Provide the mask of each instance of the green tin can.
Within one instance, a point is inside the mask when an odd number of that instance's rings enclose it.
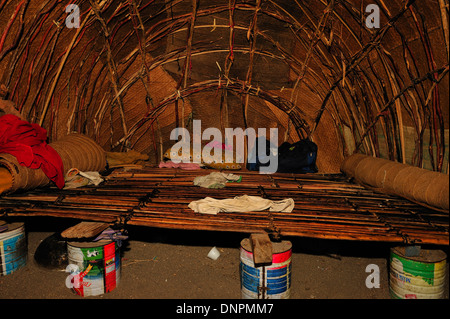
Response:
[[[419,256],[411,257],[405,255],[405,247],[396,247],[391,249],[390,256],[390,294],[393,299],[442,299],[444,296],[444,287],[446,280],[447,272],[446,270],[447,264],[446,260],[447,256],[442,250],[429,250],[421,249]]]

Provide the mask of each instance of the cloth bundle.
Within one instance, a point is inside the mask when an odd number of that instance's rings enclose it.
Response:
[[[97,172],[82,172],[75,168],[73,168],[66,173],[65,181],[65,185],[64,189],[71,189],[85,186],[89,185],[93,185],[97,186],[104,181],[100,174]]]
[[[255,196],[244,195],[229,199],[220,200],[209,197],[196,201],[191,202],[188,206],[190,208],[195,212],[206,214],[216,214],[222,212],[241,212],[262,211],[268,209],[273,212],[292,212],[295,205],[294,200],[290,198],[278,201],[274,201]]]
[[[121,230],[115,230],[110,227],[106,229],[99,235],[93,240],[94,242],[106,239],[107,240],[109,240],[116,241],[119,247],[121,247],[123,241],[129,238],[128,237],[128,236],[123,234]]]
[[[204,146],[204,148],[200,157],[194,158],[193,149],[190,150],[189,157],[183,158],[182,150],[181,147],[178,151],[178,153],[171,148],[167,150],[164,154],[164,158],[170,160],[174,160],[176,156],[183,159],[187,163],[182,163],[185,164],[199,164],[202,166],[213,169],[236,170],[240,170],[242,165],[238,164],[242,161],[241,160],[234,151],[233,154],[233,162],[226,162],[225,154],[225,150],[228,146],[224,144],[215,145],[217,144],[212,142]],[[222,152],[222,158],[220,161],[216,162],[211,154],[214,148],[220,148]],[[203,157],[204,153],[209,155]],[[195,160],[202,163],[195,163]],[[216,152],[214,149],[214,155]]]
[[[64,187],[64,180],[63,163],[58,153],[50,146],[46,143],[47,139],[47,131],[38,125],[27,122],[12,114],[7,114],[0,117],[0,153],[5,153],[13,155],[21,165],[33,169],[41,169],[49,179],[55,182],[56,186],[60,189]]]
[[[143,154],[133,150],[126,152],[106,152],[106,159],[110,168],[121,167],[132,165],[140,165],[144,164],[149,160],[149,156],[147,154]]]
[[[219,189],[225,187],[227,182],[240,182],[242,179],[242,177],[238,175],[219,172],[214,172],[210,174],[205,176],[199,176],[194,179],[193,183],[195,186],[199,186],[204,188]]]

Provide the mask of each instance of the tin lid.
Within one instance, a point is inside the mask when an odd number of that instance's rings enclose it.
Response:
[[[24,224],[23,222],[19,222],[9,223],[4,222],[3,224],[7,226],[9,231],[10,231],[14,230],[23,226]],[[1,222],[0,225],[2,225]]]
[[[106,239],[101,239],[103,240],[93,241],[78,241],[80,242],[73,241],[66,243],[70,246],[78,248],[88,248],[101,247],[109,244],[113,242],[112,240]]]
[[[272,242],[272,250],[273,254],[278,254],[283,253],[292,249],[292,243],[289,241],[281,241],[279,242]],[[241,241],[241,247],[247,251],[252,253],[252,250],[251,243],[249,238],[246,238]]]
[[[13,236],[20,233],[24,231],[24,224],[22,223],[14,223],[8,224],[6,223],[2,225],[2,227],[6,226],[6,229],[1,232],[0,233],[0,239],[2,239]]]
[[[4,224],[6,224],[6,222],[1,220],[0,221],[0,233],[4,231],[8,230],[8,226]]]
[[[398,246],[400,247],[395,247],[391,248],[391,253],[393,253],[403,258],[415,261],[427,263],[435,263],[440,262],[446,259],[447,257],[446,253],[444,251],[436,249],[420,249],[420,252],[418,256],[406,256],[405,252],[406,248],[407,247]]]

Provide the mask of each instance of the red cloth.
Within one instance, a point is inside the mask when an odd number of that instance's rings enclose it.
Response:
[[[13,155],[21,165],[33,169],[37,169],[41,168],[48,178],[54,182],[58,188],[62,189],[65,183],[64,180],[63,163],[58,153],[50,146],[46,143],[47,137],[47,131],[38,125],[27,122],[12,114],[7,114],[0,117],[0,153],[7,153]]]

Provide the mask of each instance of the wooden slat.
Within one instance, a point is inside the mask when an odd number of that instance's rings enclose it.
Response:
[[[61,233],[61,237],[68,239],[74,239],[91,238],[98,235],[110,226],[110,223],[94,222],[81,222],[65,230]]]
[[[259,233],[257,234],[251,234],[250,239],[251,246],[253,255],[253,259],[254,263],[257,267],[263,265],[268,265],[272,264],[272,253],[273,255],[272,243],[267,233]]]
[[[289,236],[336,239],[381,241],[448,245],[448,214],[432,210],[400,198],[374,192],[359,185],[350,183],[342,175],[305,175],[283,174],[264,175],[252,172],[231,172],[243,176],[241,183],[228,183],[226,187],[220,190],[200,188],[193,185],[193,180],[196,176],[209,174],[211,170],[187,171],[172,169],[146,168],[139,170],[133,170],[125,172],[118,170],[112,173],[101,186],[68,190],[46,189],[37,190],[22,194],[13,194],[0,198],[0,215],[5,214],[12,216],[50,216],[108,223],[126,220],[127,224],[176,229],[207,230],[254,233],[267,231]],[[187,207],[189,203],[209,196],[219,199],[230,198],[244,194],[266,197],[273,200],[293,198],[296,204],[292,213],[247,212],[243,213],[222,213],[215,215],[207,215],[195,213]]]

